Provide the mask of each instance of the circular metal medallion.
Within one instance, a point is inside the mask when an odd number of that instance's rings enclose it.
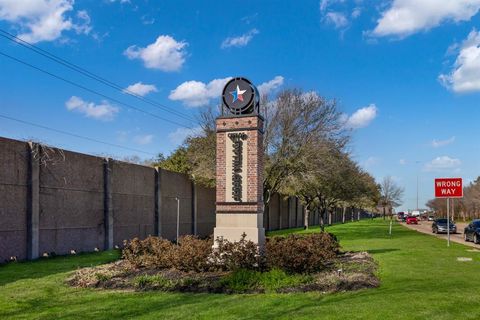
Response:
[[[255,106],[257,102],[258,98],[258,94],[256,89],[252,83],[249,80],[242,77],[238,77],[230,80],[225,86],[223,90],[222,97],[223,102],[230,112],[235,115],[239,115],[250,114],[255,111]]]

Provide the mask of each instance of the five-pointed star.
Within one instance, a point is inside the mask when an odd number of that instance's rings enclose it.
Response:
[[[231,91],[230,93],[233,97],[233,99],[232,103],[233,103],[237,100],[239,100],[243,102],[243,93],[247,92],[245,91],[247,90],[240,90],[238,84],[235,91]]]

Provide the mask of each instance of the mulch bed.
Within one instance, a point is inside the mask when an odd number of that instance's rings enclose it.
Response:
[[[232,272],[227,271],[221,272],[204,272],[200,273],[186,272],[170,269],[156,269],[136,268],[123,259],[112,263],[94,267],[80,269],[67,279],[68,284],[75,287],[89,288],[146,291],[152,290],[172,292],[217,293],[236,293],[228,287],[222,280]],[[308,282],[276,289],[278,293],[309,292],[321,292],[326,293],[358,290],[368,288],[379,287],[379,280],[376,275],[377,264],[367,252],[346,252],[339,255],[335,262],[330,265],[327,269],[317,273],[311,274]],[[264,293],[265,289],[260,286],[242,293]]]

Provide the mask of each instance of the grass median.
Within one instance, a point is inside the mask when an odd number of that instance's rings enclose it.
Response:
[[[395,223],[392,236],[388,236],[388,221],[377,219],[332,226],[326,229],[337,235],[344,250],[367,251],[379,262],[380,288],[345,293],[329,294],[314,293],[233,295],[215,294],[193,294],[146,292],[121,292],[109,290],[77,289],[67,286],[64,281],[72,271],[79,267],[90,266],[117,260],[120,254],[115,251],[49,259],[33,262],[11,264],[0,267],[0,319],[20,318],[25,319],[129,319],[133,318],[144,319],[242,319],[389,319],[480,319],[480,309],[478,305],[478,285],[480,278],[480,253],[462,245],[454,243],[447,249],[445,241],[407,229]],[[319,232],[318,227],[307,230],[285,230],[270,233],[279,235],[291,232]],[[459,257],[471,258],[473,261],[457,261]]]

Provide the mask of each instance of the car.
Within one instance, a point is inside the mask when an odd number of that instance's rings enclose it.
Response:
[[[428,217],[428,221],[434,221],[435,218],[433,217],[435,216],[429,215]]]
[[[406,219],[406,223],[409,224],[418,224],[418,220],[417,217],[412,216],[408,216]]]
[[[448,229],[447,228],[448,220],[445,218],[436,218],[432,224],[432,233],[447,233]],[[450,220],[449,225],[450,233],[455,233],[458,231],[454,222]]]
[[[464,232],[464,240],[467,241],[472,241],[477,244],[480,242],[480,221],[478,218],[477,220],[473,220],[470,224],[465,227]]]

